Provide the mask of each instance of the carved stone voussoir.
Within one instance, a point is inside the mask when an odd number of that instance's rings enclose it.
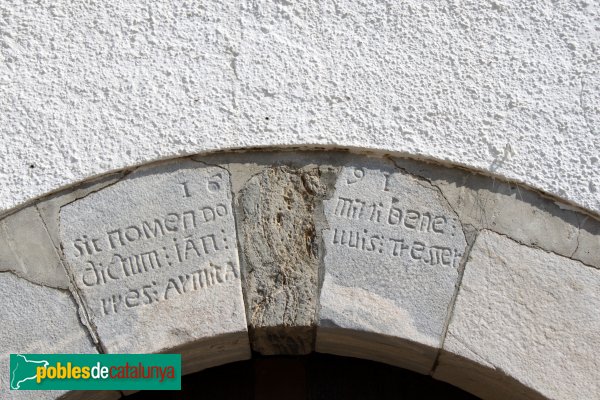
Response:
[[[395,364],[425,373],[432,367],[441,341],[448,312],[459,276],[459,269],[467,244],[460,222],[438,190],[426,182],[401,172],[386,164],[376,162],[346,166],[338,177],[333,197],[325,202],[325,214],[329,228],[324,233],[326,253],[324,260],[324,280],[320,300],[320,319],[317,337],[317,351],[370,358]]]
[[[600,271],[556,254],[522,245],[502,235],[484,230],[478,237],[471,251],[443,348],[434,377],[450,382],[485,399],[600,399],[600,360],[597,353],[600,346]]]
[[[86,305],[92,324],[96,329],[103,347],[109,352],[158,352],[183,349],[184,370],[194,370],[249,357],[249,350],[237,250],[234,218],[232,210],[229,173],[224,169],[187,161],[139,170],[112,185],[62,207],[60,214],[60,236],[65,258],[76,287]],[[217,338],[221,335],[227,343],[226,351],[220,351],[214,340],[208,343],[205,338]],[[194,342],[206,347],[204,352],[194,351]],[[185,354],[195,354],[206,362],[191,359]]]

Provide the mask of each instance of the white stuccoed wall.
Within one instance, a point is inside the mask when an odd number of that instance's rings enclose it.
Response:
[[[442,160],[486,170],[557,195],[600,213],[600,4],[596,1],[374,1],[174,1],[36,1],[2,0],[0,4],[0,209],[7,209],[49,191],[103,172],[168,157],[230,147],[277,145],[322,144],[371,148]]]

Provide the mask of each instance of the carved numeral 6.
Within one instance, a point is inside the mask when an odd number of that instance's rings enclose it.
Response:
[[[207,187],[210,192],[216,192],[220,190],[221,189],[221,185],[223,178],[221,173],[218,173],[210,177],[207,183]]]

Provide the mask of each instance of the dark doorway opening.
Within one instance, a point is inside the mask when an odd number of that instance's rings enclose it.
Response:
[[[436,399],[453,400],[474,400],[478,398],[451,385],[417,373],[388,365],[360,359],[313,353],[307,356],[279,356],[265,357],[256,355],[250,360],[228,364],[182,377],[182,392],[159,392],[143,391],[127,397],[131,400],[162,399],[253,400],[414,400]]]

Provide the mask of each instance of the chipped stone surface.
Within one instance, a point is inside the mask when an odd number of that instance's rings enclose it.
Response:
[[[10,353],[97,353],[96,349],[78,319],[76,304],[67,291],[36,285],[8,272],[2,272],[0,276],[0,320],[2,324],[0,331],[0,399],[54,399],[68,392],[62,391],[10,391]],[[102,398],[116,398],[113,392]]]
[[[228,171],[224,169],[186,161],[138,170],[112,185],[66,205],[60,210],[60,236],[65,258],[103,347],[110,353],[122,353],[183,351],[183,367],[186,372],[249,357],[246,322],[243,303]]]
[[[600,268],[600,221],[559,205],[552,199],[544,198],[532,191],[517,185],[459,169],[449,168],[403,159],[394,159],[397,165],[409,172],[423,177],[439,188],[464,224],[469,224],[478,229],[486,229],[507,235],[521,243],[540,248],[581,261],[587,264]]]
[[[322,215],[321,200],[327,196],[327,182],[333,178],[332,172],[326,169],[312,168],[296,169],[285,167],[269,168],[249,179],[239,194],[238,201],[240,213],[241,239],[245,280],[245,292],[247,303],[247,311],[253,349],[264,354],[306,354],[314,349],[315,314],[318,296],[318,273],[321,253],[318,214]]]
[[[69,287],[68,277],[53,243],[35,206],[30,206],[11,215],[0,221],[0,271],[11,271],[29,281],[51,287],[65,289]]]
[[[471,251],[441,355],[434,377],[450,382],[484,398],[497,399],[513,398],[536,399],[542,397],[554,399],[600,399],[600,360],[597,353],[600,345],[600,271],[569,259],[537,249],[527,247],[496,233],[484,231],[478,237]]]
[[[123,172],[108,175],[93,181],[84,183],[74,188],[67,189],[51,195],[36,204],[37,209],[41,217],[56,248],[60,248],[59,227],[59,218],[60,208],[65,205],[85,196],[92,192],[97,191],[116,182],[127,174]]]
[[[460,222],[437,190],[427,183],[400,172],[387,164],[373,162],[369,164],[345,166],[339,176],[333,197],[325,203],[325,214],[329,228],[323,233],[326,252],[324,260],[324,283],[321,291],[319,325],[317,336],[317,351],[359,356],[388,362],[426,373],[433,364],[442,336],[449,306],[455,291],[460,265],[466,246],[466,241]],[[376,339],[379,346],[372,346],[371,339]],[[345,341],[351,331],[351,341]]]

